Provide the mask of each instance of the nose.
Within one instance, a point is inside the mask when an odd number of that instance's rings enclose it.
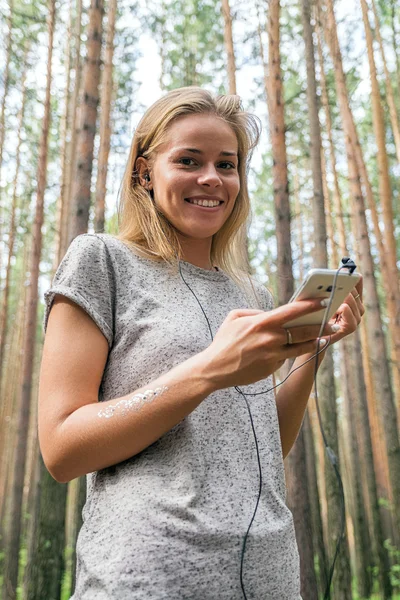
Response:
[[[198,183],[201,185],[205,185],[211,187],[218,187],[222,185],[222,181],[214,165],[205,166],[198,175]]]

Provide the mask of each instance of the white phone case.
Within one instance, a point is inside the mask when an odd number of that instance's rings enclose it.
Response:
[[[335,270],[325,269],[311,269],[307,274],[302,284],[292,297],[289,302],[300,300],[315,298],[329,298],[331,294],[332,286],[336,272]],[[329,311],[327,323],[335,313],[344,300],[361,278],[360,274],[356,272],[351,273],[348,271],[340,272],[336,281],[336,286],[332,303]],[[321,308],[321,310],[298,318],[288,322],[283,325],[284,328],[308,325],[317,325],[322,323],[326,308]]]

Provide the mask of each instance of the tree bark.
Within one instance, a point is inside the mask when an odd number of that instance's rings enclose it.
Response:
[[[365,303],[367,312],[368,334],[368,342],[371,352],[371,363],[370,368],[374,374],[374,381],[376,396],[380,402],[380,415],[384,429],[386,446],[389,464],[389,469],[397,531],[400,531],[400,450],[397,427],[396,411],[394,405],[379,303],[365,212],[365,206],[360,183],[359,162],[357,158],[357,146],[354,142],[355,125],[350,109],[337,33],[332,0],[326,0],[328,8],[327,13],[327,19],[324,23],[325,33],[334,65],[335,78],[339,104],[345,136],[346,150],[349,167],[349,180],[351,188],[351,196],[354,207],[353,217],[355,221],[357,236],[356,242],[360,252],[361,268],[364,277]]]
[[[400,394],[400,338],[400,297],[399,274],[397,266],[397,251],[394,230],[394,218],[392,204],[392,192],[389,171],[389,166],[386,148],[386,134],[383,110],[381,102],[379,85],[377,78],[375,60],[373,50],[373,40],[369,20],[366,0],[360,0],[361,4],[366,37],[370,74],[372,97],[372,113],[374,133],[377,146],[377,154],[379,197],[382,208],[382,213],[384,225],[383,235],[385,252],[387,259],[386,264],[382,264],[382,269],[387,269],[385,280],[392,283],[393,288],[387,287],[389,294],[387,298],[388,304],[388,310],[391,320],[392,369],[394,384],[394,390]],[[400,417],[400,396],[399,394],[398,409],[398,420]]]
[[[8,313],[9,308],[8,303],[10,287],[11,271],[11,265],[14,253],[16,226],[17,194],[18,180],[20,173],[20,159],[22,139],[22,129],[23,125],[26,101],[26,86],[27,58],[29,50],[29,42],[27,42],[24,51],[24,60],[22,78],[22,104],[19,113],[18,118],[17,145],[15,161],[15,173],[13,185],[13,189],[11,209],[11,217],[9,229],[8,244],[8,253],[6,271],[5,285],[2,299],[0,321],[0,381],[2,380],[4,361],[4,351],[7,333]]]
[[[68,193],[67,183],[68,177],[68,162],[69,146],[71,141],[67,142],[67,139],[70,126],[70,105],[71,55],[72,23],[73,4],[71,0],[70,0],[69,13],[69,19],[65,44],[65,51],[64,53],[66,58],[65,67],[66,76],[64,92],[64,107],[61,120],[60,143],[61,182],[60,187],[60,192],[57,203],[57,209],[54,244],[58,250],[54,255],[52,270],[54,274],[61,259],[60,251],[65,243],[63,236],[63,223],[67,215],[68,199],[67,195]]]
[[[271,0],[269,4],[268,20],[269,50],[268,76],[266,80],[268,105],[273,162],[274,202],[276,223],[278,280],[278,292],[279,304],[287,303],[293,293],[294,287],[292,267],[289,196],[283,94],[280,61],[280,7],[279,0]],[[301,431],[286,461],[288,488],[288,504],[293,514],[300,557],[301,579],[301,592],[303,597],[311,599],[319,598],[314,570],[314,556],[310,507],[308,495],[308,486],[304,438]]]
[[[105,199],[107,187],[108,160],[110,148],[111,130],[111,125],[110,118],[113,87],[113,63],[116,8],[116,0],[110,0],[108,10],[108,25],[107,29],[104,68],[102,77],[101,100],[100,135],[100,144],[99,151],[95,199],[95,211],[94,228],[96,232],[104,232],[105,218]]]
[[[313,197],[312,201],[314,230],[314,263],[315,267],[327,268],[328,264],[327,249],[327,241],[323,187],[321,151],[322,146],[318,111],[313,38],[313,31],[311,25],[311,11],[309,0],[302,0],[302,14],[303,34],[305,45],[307,76],[307,96],[310,130],[310,151],[313,185]],[[336,404],[333,361],[328,350],[320,368],[320,379],[322,384],[320,387],[321,412],[323,416],[323,426],[327,428],[327,439],[339,462]],[[327,480],[328,522],[328,534],[330,554],[332,560],[340,530],[341,519],[338,510],[341,504],[341,492],[334,469],[330,463],[326,463],[325,476]],[[341,540],[341,547],[335,568],[335,574],[332,581],[334,596],[340,600],[351,599],[351,581],[350,558],[347,537]]]
[[[229,86],[229,94],[236,94],[236,67],[233,41],[232,28],[232,20],[229,3],[229,0],[222,0],[222,12],[224,20],[224,39],[227,56],[227,66]]]
[[[81,80],[81,55],[80,57],[81,40],[82,0],[77,0],[76,20],[75,31],[75,53],[74,70],[75,74],[74,87],[72,95],[71,110],[71,138],[67,150],[67,165],[65,188],[65,210],[62,217],[62,222],[61,243],[58,249],[58,265],[68,249],[70,237],[70,226],[72,219],[72,183],[75,179],[77,166],[75,161],[76,149],[76,143],[78,131],[77,125],[78,119],[78,103]]]
[[[45,466],[40,452],[38,452],[36,468],[38,472],[37,480],[38,490],[38,501],[35,507],[34,521],[28,542],[29,550],[29,559],[27,563],[24,585],[24,595],[23,600],[36,600],[41,597],[50,600],[59,600],[61,596],[61,587],[64,570],[65,530],[65,521],[67,485],[58,483],[48,472]]]
[[[12,24],[13,4],[14,0],[9,0],[9,13],[7,25],[7,33],[6,52],[3,79],[3,94],[1,103],[0,126],[0,172],[1,172],[4,142],[5,136],[5,107],[9,89],[10,75],[9,77],[12,48]],[[1,185],[0,188],[0,241],[2,238],[2,220]],[[2,246],[0,243],[0,266],[2,263]],[[1,282],[1,268],[0,270],[0,284]]]
[[[372,4],[375,22],[375,35],[379,44],[385,77],[386,95],[389,111],[396,151],[397,162],[400,164],[400,130],[395,101],[395,97],[390,73],[387,64],[385,52],[380,31],[380,22],[376,7],[375,0],[372,0]]]
[[[89,11],[89,18],[87,48],[87,56],[83,76],[83,94],[81,102],[80,121],[77,144],[77,174],[74,181],[72,197],[72,215],[70,237],[69,243],[77,236],[86,232],[88,228],[91,199],[91,179],[92,173],[94,141],[96,130],[97,113],[99,100],[99,88],[101,57],[103,5],[103,0],[91,0],[91,5]]]
[[[48,136],[50,124],[50,97],[52,73],[52,60],[55,19],[55,0],[49,0],[49,10],[48,27],[49,35],[47,65],[47,75],[43,122],[39,153],[38,171],[37,182],[38,180],[35,220],[33,230],[33,240],[30,271],[30,283],[28,293],[27,322],[23,350],[23,381],[20,398],[17,443],[15,462],[15,471],[11,502],[11,513],[13,517],[7,537],[7,550],[5,554],[3,586],[2,593],[3,600],[15,600],[19,565],[19,550],[21,530],[21,510],[26,459],[27,436],[29,421],[31,397],[32,374],[36,334],[39,268],[42,246],[42,239],[43,209],[46,180],[48,148]]]

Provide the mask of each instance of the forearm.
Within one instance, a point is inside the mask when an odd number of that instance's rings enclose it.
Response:
[[[285,459],[290,451],[298,435],[303,419],[307,404],[314,382],[315,362],[315,358],[290,375],[286,382],[279,387],[276,396],[276,400],[283,456]],[[291,369],[292,371],[307,361],[313,354],[306,354],[296,358]],[[318,367],[319,367],[325,354],[324,350],[318,357]]]
[[[56,444],[59,449],[53,468],[47,467],[57,481],[66,482],[83,475],[116,464],[133,456],[153,443],[187,416],[209,395],[216,389],[207,376],[207,361],[201,352],[175,367],[155,380],[125,396],[104,402],[94,402],[83,406],[67,417],[58,428]],[[139,393],[161,387],[167,389],[147,402],[133,406],[129,401]]]

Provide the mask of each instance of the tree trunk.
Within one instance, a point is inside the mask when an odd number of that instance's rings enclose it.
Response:
[[[2,391],[6,400],[0,407],[1,415],[0,424],[1,428],[0,443],[1,470],[0,487],[1,516],[0,539],[0,552],[3,552],[7,544],[5,538],[11,516],[8,518],[11,493],[14,469],[13,459],[16,433],[16,426],[17,414],[16,399],[19,389],[21,377],[21,369],[19,356],[22,345],[25,320],[24,308],[26,304],[26,296],[25,275],[27,268],[30,245],[28,241],[24,248],[20,279],[15,284],[19,291],[18,295],[19,299],[15,316],[16,325],[12,330],[6,371],[6,376],[2,381]]]
[[[325,32],[333,62],[339,104],[345,136],[346,150],[349,166],[349,179],[354,210],[353,218],[356,224],[357,238],[356,242],[360,252],[361,268],[364,277],[365,303],[367,311],[368,333],[368,342],[371,352],[371,363],[370,368],[374,374],[374,383],[377,397],[380,402],[380,415],[384,429],[389,465],[389,469],[397,531],[400,531],[400,450],[397,427],[396,412],[394,406],[384,337],[375,277],[365,213],[365,207],[360,182],[359,163],[357,159],[357,145],[353,143],[355,127],[352,115],[350,110],[340,50],[338,41],[332,0],[326,0],[328,6],[326,23],[324,22]]]
[[[2,76],[3,80],[3,94],[1,103],[0,126],[0,172],[1,172],[4,142],[5,136],[5,107],[9,89],[10,77],[9,75],[12,50],[12,26],[13,0],[9,0],[9,13],[7,25],[7,39],[6,46],[4,72]],[[1,197],[1,185],[0,187],[0,241],[2,238],[2,217],[1,212],[2,208]],[[2,246],[0,243],[0,266],[2,263]],[[1,282],[1,268],[0,270],[0,284]]]
[[[110,149],[111,127],[110,117],[113,86],[113,62],[115,23],[116,9],[116,0],[110,0],[108,11],[108,25],[106,38],[105,61],[102,78],[101,99],[100,136],[96,189],[95,214],[94,228],[96,232],[104,232],[105,216],[105,199],[107,187],[108,158]]]
[[[309,409],[306,410],[302,429],[304,437],[305,445],[307,468],[307,474],[312,524],[313,544],[318,563],[318,591],[322,597],[326,589],[328,573],[328,563],[326,549],[324,540],[319,491],[317,477],[316,462],[313,435],[310,419]]]
[[[222,12],[224,20],[224,39],[227,58],[227,66],[229,86],[229,94],[236,94],[236,67],[233,41],[232,28],[232,20],[229,3],[229,0],[222,0]]]
[[[62,217],[62,222],[61,243],[58,249],[58,265],[68,249],[70,237],[70,227],[72,212],[72,183],[75,179],[76,165],[75,157],[76,153],[77,123],[78,119],[77,111],[81,79],[81,58],[80,54],[81,40],[82,0],[77,0],[76,20],[75,31],[75,53],[74,70],[75,74],[74,89],[72,94],[71,111],[71,139],[67,149],[67,166],[65,188],[65,210]]]
[[[11,209],[11,217],[9,229],[8,244],[8,254],[6,270],[5,286],[3,292],[0,320],[0,382],[2,379],[4,360],[4,351],[7,333],[8,315],[9,306],[8,305],[10,280],[11,276],[11,263],[14,256],[14,250],[16,226],[17,192],[18,180],[20,173],[20,153],[22,141],[22,131],[26,100],[26,83],[27,57],[29,50],[29,42],[27,42],[24,49],[24,58],[22,78],[22,104],[19,113],[18,118],[17,145],[15,161],[15,171]]]
[[[385,279],[393,284],[393,289],[387,288],[390,295],[387,299],[388,303],[388,310],[391,320],[391,336],[394,389],[400,394],[400,338],[400,298],[399,275],[397,264],[397,251],[394,230],[394,220],[392,204],[392,193],[385,139],[386,135],[384,118],[376,72],[376,68],[373,50],[373,43],[368,14],[368,8],[365,0],[360,0],[361,4],[367,44],[372,96],[372,113],[374,133],[377,146],[377,155],[379,194],[382,210],[384,226],[383,234],[385,250],[387,260],[386,265],[382,265],[382,269],[388,268]],[[398,419],[400,416],[400,395],[399,398],[399,405]]]
[[[283,96],[280,61],[280,28],[279,24],[280,10],[279,0],[271,0],[269,5],[268,22],[269,44],[269,58],[267,84],[267,93],[273,163],[274,200],[276,223],[278,277],[278,296],[280,305],[288,302],[293,293],[294,285],[292,268],[289,197]],[[317,585],[314,570],[314,558],[311,515],[308,494],[308,486],[305,447],[303,435],[300,431],[298,438],[286,460],[288,478],[288,504],[293,514],[300,557],[301,575],[301,592],[304,597],[311,599],[318,598]]]
[[[72,27],[72,19],[73,7],[72,0],[70,0],[69,13],[69,20],[65,45],[65,51],[66,61],[65,66],[66,78],[64,92],[64,108],[61,121],[60,141],[61,154],[60,158],[61,168],[61,177],[60,192],[57,204],[57,210],[54,245],[60,251],[64,243],[63,236],[63,222],[67,213],[68,200],[67,196],[68,160],[69,144],[72,142],[67,143],[67,139],[70,126],[70,91],[71,69],[71,49]],[[52,270],[55,272],[62,257],[56,251],[54,258]]]
[[[88,228],[91,199],[91,182],[93,159],[94,140],[96,131],[97,112],[99,100],[99,88],[101,57],[103,7],[103,0],[92,0],[89,12],[89,20],[87,44],[87,55],[83,77],[83,94],[81,105],[77,150],[77,174],[74,181],[72,197],[72,217],[69,243],[77,236],[86,232]]]
[[[364,381],[365,377],[362,359],[360,352],[361,344],[360,334],[358,330],[349,340],[347,351],[342,347],[342,353],[341,364],[345,372],[342,377],[342,381],[347,382],[351,379],[352,394],[348,390],[345,406],[347,410],[347,421],[351,421],[352,426],[348,443],[351,449],[351,468],[353,473],[357,474],[358,470],[357,465],[361,464],[363,472],[363,479],[368,489],[368,503],[371,516],[374,547],[374,554],[378,563],[381,591],[385,599],[390,597],[391,591],[389,573],[388,556],[383,544],[384,538],[379,510],[369,422],[368,418],[366,389]],[[321,44],[318,36],[322,90],[322,100],[325,110],[335,188],[335,204],[336,218],[335,223],[339,233],[339,250],[343,256],[347,254],[345,229],[336,168],[336,161],[331,129],[330,113],[328,104]],[[366,596],[371,589],[362,587],[368,580],[368,575],[364,578],[365,566],[360,565],[359,556],[363,557],[363,563],[366,563],[365,551],[369,546],[363,540],[363,530],[355,524],[354,528],[356,540],[360,539],[361,548],[356,554],[359,575],[358,579],[360,596]],[[362,519],[363,507],[358,493],[359,502],[355,521]],[[359,445],[354,446],[353,442],[358,439],[362,440],[362,452],[357,452]],[[363,460],[356,460],[360,453]],[[346,366],[350,360],[350,369]],[[326,212],[331,212],[329,205]],[[366,326],[362,323],[361,327]]]
[[[15,600],[18,577],[20,536],[21,532],[21,510],[26,459],[27,435],[29,423],[31,396],[32,373],[36,335],[39,269],[42,245],[43,206],[46,181],[48,146],[48,137],[50,122],[50,97],[52,70],[53,39],[55,22],[55,0],[49,0],[49,9],[48,28],[49,34],[47,68],[46,92],[41,140],[39,150],[38,177],[35,223],[33,229],[33,240],[30,271],[30,280],[27,311],[27,325],[25,335],[23,351],[23,381],[20,400],[17,444],[15,462],[15,472],[11,502],[11,513],[13,517],[7,537],[7,549],[5,554],[3,588],[3,600]]]
[[[280,39],[279,25],[280,7],[278,0],[271,0],[269,5],[268,22],[269,45],[268,60],[267,96],[273,164],[272,168],[275,208],[277,246],[278,250],[277,257],[277,269],[281,286],[278,292],[278,303],[282,304],[288,301],[293,293],[292,258],[290,236],[290,215],[289,192],[287,168],[287,158],[285,136],[285,128],[283,94],[280,63],[280,51],[279,47]]]
[[[307,82],[307,95],[310,129],[310,149],[313,185],[313,197],[312,201],[314,228],[314,263],[315,267],[327,268],[328,264],[326,244],[327,240],[325,216],[321,154],[321,137],[318,113],[313,36],[309,0],[302,0],[302,12],[303,34],[306,52]],[[333,361],[328,350],[320,368],[320,378],[322,383],[320,387],[321,412],[324,416],[323,424],[327,429],[327,439],[338,460],[338,439],[335,390]],[[325,472],[327,480],[328,524],[329,531],[328,535],[331,560],[333,559],[336,542],[340,533],[340,526],[341,522],[339,509],[341,502],[341,492],[333,466],[327,462]],[[334,596],[340,600],[351,599],[351,576],[349,550],[346,536],[341,543],[341,548],[338,556],[333,583]]]
[[[385,600],[391,598],[391,586],[389,573],[390,567],[388,554],[383,543],[385,539],[382,527],[374,468],[372,446],[368,413],[362,358],[359,351],[361,344],[360,333],[356,332],[354,340],[353,365],[355,386],[354,397],[350,400],[355,403],[352,407],[359,458],[358,463],[364,472],[364,480],[367,485],[368,499],[371,517],[371,527],[373,534],[372,539],[375,557],[377,557],[381,595]]]
[[[316,579],[313,564],[314,555],[311,510],[309,495],[305,441],[303,426],[291,451],[286,460],[286,468],[288,492],[288,505],[293,514],[297,543],[299,550],[300,559],[301,591],[302,596],[311,600],[318,600],[318,592]]]
[[[395,101],[395,97],[390,74],[387,64],[383,43],[380,31],[380,25],[379,18],[376,7],[375,0],[372,0],[372,4],[375,21],[375,35],[379,44],[385,78],[386,92],[386,96],[392,128],[396,151],[397,162],[400,164],[400,130]]]
[[[30,559],[27,564],[24,593],[24,600],[35,600],[39,598],[46,598],[46,600],[59,600],[61,596],[61,587],[64,570],[65,528],[65,516],[67,489],[67,484],[61,484],[54,480],[45,467],[41,454],[37,452],[37,458],[38,482],[39,490],[35,513],[33,517],[34,521],[29,542],[29,553]]]
[[[357,339],[353,335],[341,340],[341,368],[343,388],[345,426],[344,434],[347,438],[347,453],[351,487],[352,504],[350,513],[353,525],[355,548],[355,564],[358,594],[362,598],[370,598],[372,590],[371,570],[373,566],[373,556],[370,550],[370,543],[368,527],[362,493],[362,484],[360,470],[360,457],[354,407],[355,396],[357,391],[356,377],[361,374],[356,369]]]

